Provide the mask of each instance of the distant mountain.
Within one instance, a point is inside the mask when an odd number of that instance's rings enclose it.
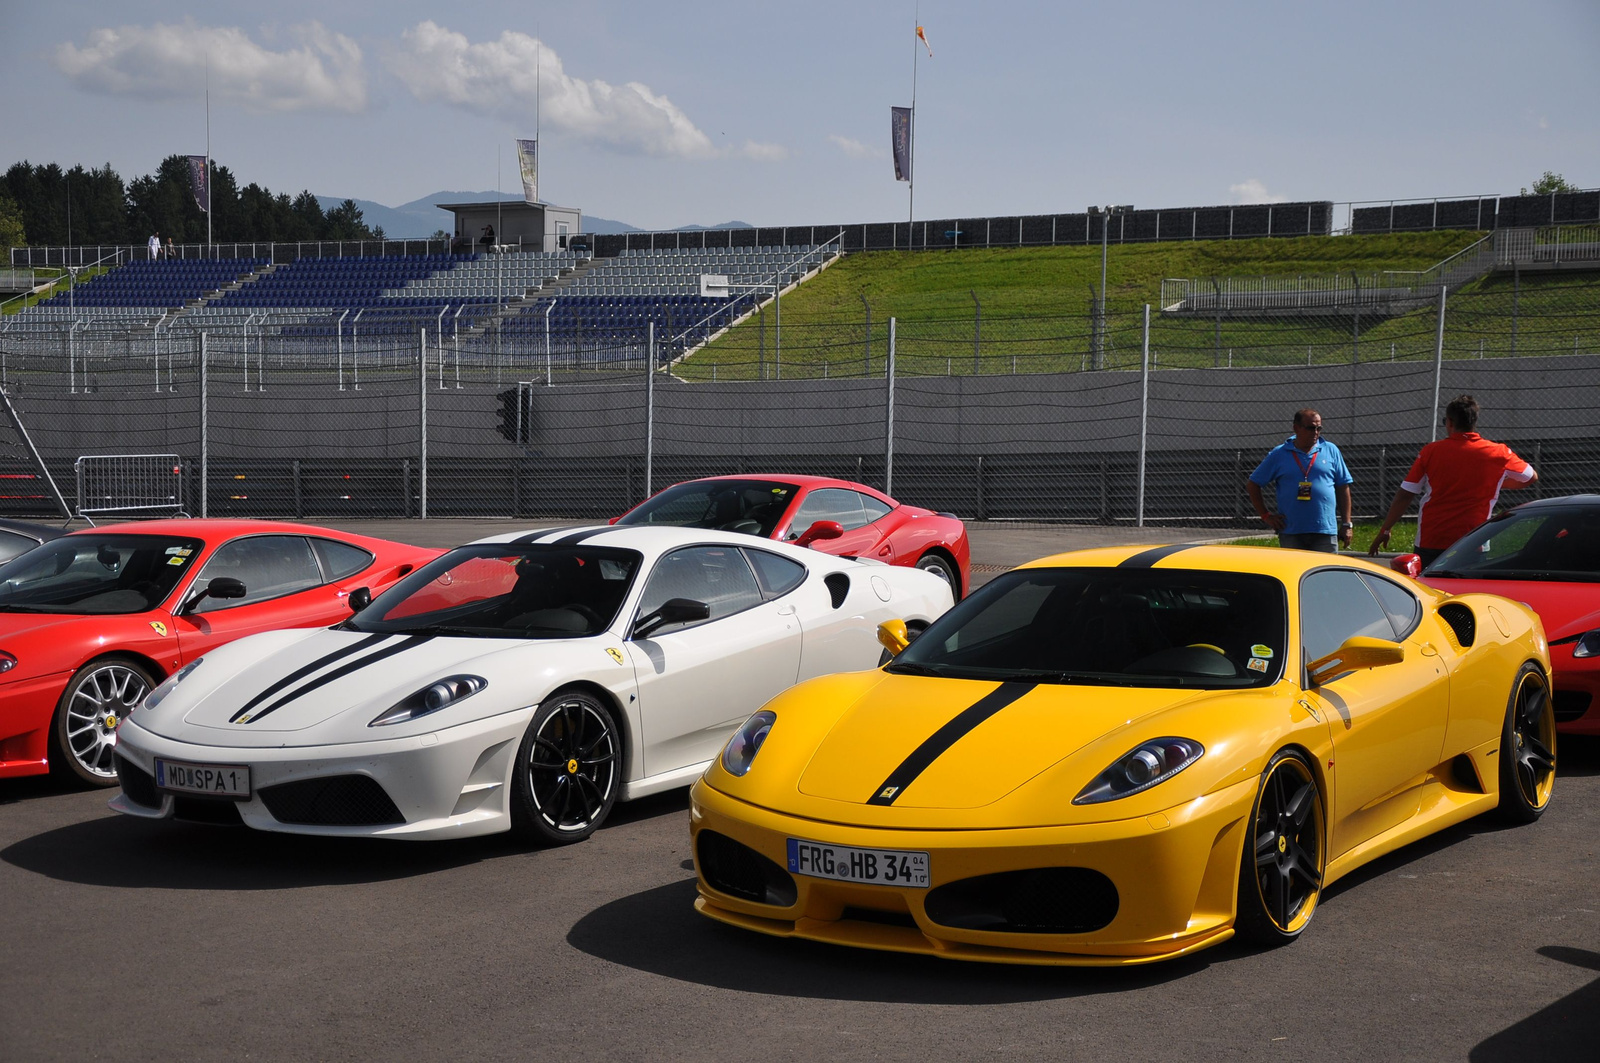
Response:
[[[374,201],[356,198],[354,202],[362,210],[363,220],[370,227],[383,229],[386,237],[393,239],[418,239],[430,236],[439,229],[449,229],[453,223],[449,212],[439,209],[436,204],[445,203],[506,201],[521,202],[521,193],[485,191],[439,191],[393,208]],[[598,234],[613,234],[645,231],[627,223],[585,214],[583,218],[583,232]],[[710,226],[686,225],[683,230],[749,228],[748,222],[730,221]],[[347,196],[317,195],[318,200],[324,211],[337,207]]]

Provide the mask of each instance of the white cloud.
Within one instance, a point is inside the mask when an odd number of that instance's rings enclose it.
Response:
[[[738,153],[745,157],[756,161],[773,162],[786,160],[790,154],[787,148],[778,144],[756,142],[747,140],[739,149]]]
[[[359,113],[367,106],[367,90],[361,50],[354,40],[314,22],[290,30],[298,45],[277,52],[256,43],[240,28],[199,26],[190,21],[178,25],[128,26],[94,29],[82,47],[70,42],[56,47],[55,66],[82,88],[101,93],[156,99],[195,98],[205,89],[209,62],[209,87],[217,97],[263,111],[340,110]]]
[[[828,139],[846,155],[852,158],[863,159],[875,158],[880,159],[886,157],[887,152],[880,148],[874,148],[858,140],[837,134],[829,134]]]
[[[1230,191],[1238,202],[1244,204],[1265,204],[1287,202],[1288,196],[1269,193],[1265,186],[1259,179],[1252,178],[1230,186]]]
[[[602,80],[582,80],[566,74],[560,56],[539,40],[521,32],[503,31],[497,39],[476,43],[429,20],[403,32],[400,45],[386,58],[386,65],[417,99],[442,103],[479,114],[515,117],[530,125],[537,94],[543,122],[584,139],[603,143],[623,152],[692,158],[736,155],[759,160],[782,159],[788,154],[781,146],[747,141],[741,148],[721,149],[671,100],[636,81],[617,86]]]

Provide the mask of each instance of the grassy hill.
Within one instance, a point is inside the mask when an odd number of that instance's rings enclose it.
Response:
[[[852,254],[782,299],[782,359],[778,355],[772,306],[682,362],[673,371],[685,379],[882,374],[889,317],[897,318],[897,371],[904,373],[1057,372],[1090,367],[1093,290],[1100,282],[1100,248],[1096,246]],[[1413,234],[1113,245],[1107,255],[1108,333],[1104,347],[1107,368],[1139,365],[1143,305],[1152,304],[1152,346],[1158,366],[1278,364],[1361,360],[1433,356],[1436,316],[1431,308],[1386,321],[1369,316],[1357,332],[1351,318],[1225,319],[1220,330],[1212,319],[1159,315],[1160,282],[1165,278],[1281,275],[1424,270],[1481,238],[1475,231]],[[1520,316],[1517,354],[1554,347],[1599,349],[1600,286],[1591,274],[1572,277],[1525,276],[1516,300]],[[1447,355],[1476,358],[1480,346],[1499,354],[1510,343],[1511,280],[1494,277],[1453,294],[1447,317]]]

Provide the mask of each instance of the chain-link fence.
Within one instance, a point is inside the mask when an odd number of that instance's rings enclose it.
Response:
[[[880,486],[906,501],[989,520],[1249,524],[1242,482],[1268,448],[1285,438],[1294,409],[1315,406],[1355,472],[1357,513],[1381,514],[1418,446],[1435,435],[1443,401],[1469,391],[1483,404],[1482,431],[1513,445],[1540,469],[1539,494],[1600,490],[1600,287],[1591,279],[1508,275],[1409,313],[1167,313],[1111,300],[1102,316],[1094,292],[1064,293],[1059,316],[986,317],[979,306],[905,320],[876,317],[778,324],[771,303],[701,345],[664,332],[547,335],[538,330],[446,329],[434,318],[390,321],[383,330],[350,331],[264,322],[236,329],[0,333],[0,380],[16,416],[0,429],[0,515],[42,515],[58,509],[49,487],[36,477],[30,441],[74,507],[114,510],[117,487],[98,480],[90,498],[77,498],[74,462],[83,455],[170,455],[187,513],[318,518],[401,516],[611,517],[660,486],[698,475],[758,471],[835,475]]]

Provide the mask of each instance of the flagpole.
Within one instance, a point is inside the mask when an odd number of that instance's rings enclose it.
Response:
[[[913,241],[914,205],[915,149],[916,95],[918,60],[918,39],[915,31],[920,25],[920,7],[919,4],[914,15],[913,54],[913,83],[912,104],[908,132],[908,152],[910,164],[910,172],[908,176],[908,250],[912,249]]]
[[[212,182],[211,163],[211,148],[209,126],[209,55],[208,53],[206,71],[205,112],[206,136],[206,153],[205,178],[207,229],[207,254],[211,254],[212,240],[212,205],[211,186]]]

